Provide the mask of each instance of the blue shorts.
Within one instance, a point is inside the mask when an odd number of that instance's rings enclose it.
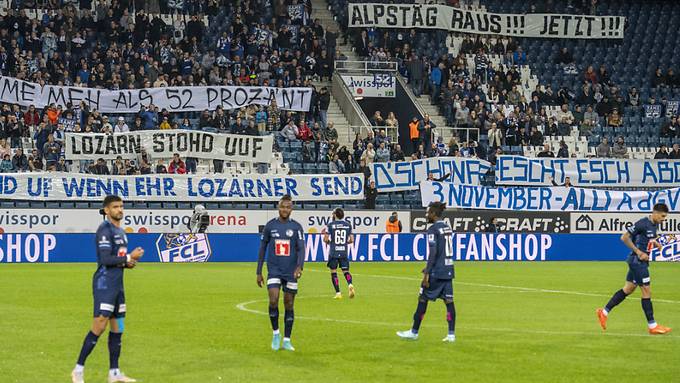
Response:
[[[440,298],[446,300],[453,300],[453,279],[432,279],[432,277],[429,281],[429,287],[425,288],[426,287],[421,286],[420,293],[420,297],[430,301],[434,301]]]
[[[284,293],[289,293],[294,295],[297,294],[298,288],[297,280],[294,278],[268,275],[267,280],[267,289],[278,288],[283,288]]]
[[[123,288],[110,291],[108,290],[94,290],[93,294],[94,298],[94,317],[103,316],[109,318],[111,317],[116,318],[124,318],[126,311],[125,297]]]
[[[632,264],[628,263],[629,269],[627,274],[626,281],[633,283],[639,286],[650,286],[650,280],[649,265],[644,263]]]
[[[339,265],[340,267],[343,271],[345,271],[349,270],[349,262],[348,258],[345,257],[341,258],[333,258],[331,257],[327,263],[328,268],[333,269],[337,269]]]

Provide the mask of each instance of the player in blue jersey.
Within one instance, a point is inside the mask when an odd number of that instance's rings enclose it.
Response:
[[[337,272],[338,265],[340,267],[348,284],[348,289],[349,299],[354,298],[355,292],[351,273],[349,271],[349,262],[348,255],[349,245],[353,243],[353,236],[351,226],[347,221],[343,220],[344,216],[344,211],[340,208],[336,208],[332,214],[333,221],[328,225],[326,233],[324,233],[324,242],[329,244],[329,260],[327,264],[331,272],[331,279],[336,293],[333,299],[341,299],[342,295],[340,290]]]
[[[397,332],[398,336],[404,339],[417,340],[420,326],[427,309],[428,301],[434,301],[440,298],[444,300],[447,312],[446,317],[448,325],[448,333],[443,342],[455,342],[455,324],[456,314],[453,299],[453,280],[455,276],[453,261],[453,233],[451,227],[442,219],[446,206],[440,202],[434,202],[429,205],[426,216],[428,221],[431,225],[427,231],[427,238],[429,249],[429,256],[426,267],[422,270],[423,276],[418,303],[413,319],[413,327],[409,330]]]
[[[649,334],[660,335],[670,333],[670,328],[657,324],[654,318],[651,297],[649,265],[649,253],[653,247],[661,247],[656,241],[658,225],[666,219],[669,210],[667,205],[661,203],[654,205],[652,215],[639,220],[622,235],[621,239],[631,251],[627,258],[628,272],[624,287],[615,293],[604,308],[599,308],[596,312],[602,329],[606,331],[606,325],[609,313],[639,286],[642,294],[641,305],[647,320]]]
[[[279,320],[279,298],[281,287],[284,292],[284,308],[285,306],[283,349],[291,351],[295,351],[290,339],[294,320],[294,301],[298,288],[298,280],[301,276],[303,267],[305,246],[302,225],[289,218],[293,207],[291,196],[287,195],[281,198],[278,205],[279,217],[270,221],[265,225],[261,240],[261,245],[259,250],[257,270],[257,283],[259,287],[263,287],[264,281],[262,270],[266,255],[268,276],[266,282],[269,298],[269,314],[273,331],[273,337],[271,346],[273,350],[278,350],[280,346]]]
[[[139,247],[129,254],[127,250],[128,242],[124,230],[120,228],[121,221],[123,217],[123,203],[121,198],[117,196],[108,196],[104,199],[103,208],[99,211],[107,218],[99,227],[95,236],[95,245],[97,249],[97,262],[98,266],[93,276],[94,318],[91,329],[84,340],[77,363],[71,375],[73,383],[84,383],[84,367],[86,359],[96,345],[97,341],[109,324],[110,328],[108,340],[110,367],[108,382],[133,382],[137,381],[126,376],[118,369],[118,361],[121,350],[121,340],[124,327],[124,321],[126,310],[123,277],[124,268],[133,268],[145,252]]]

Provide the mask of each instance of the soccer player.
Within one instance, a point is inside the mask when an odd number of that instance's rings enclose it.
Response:
[[[648,217],[642,218],[624,232],[621,239],[632,252],[627,256],[628,270],[625,286],[615,293],[604,308],[598,308],[596,312],[602,329],[606,331],[606,325],[609,313],[639,286],[641,291],[641,305],[647,320],[649,333],[655,335],[671,333],[671,328],[657,324],[654,318],[651,297],[649,265],[649,251],[654,247],[661,247],[656,241],[658,225],[665,220],[669,211],[667,205],[660,203],[654,205],[652,214]]]
[[[329,260],[327,265],[331,272],[331,280],[336,293],[333,299],[341,299],[342,297],[340,290],[337,273],[338,264],[339,265],[348,284],[349,299],[355,298],[355,289],[353,285],[352,276],[349,270],[348,245],[353,243],[353,236],[350,224],[344,220],[344,212],[342,208],[336,208],[332,214],[333,221],[328,225],[326,234],[324,232],[324,242],[330,245],[330,249]]]
[[[453,233],[451,228],[442,218],[446,207],[444,203],[434,202],[429,205],[426,215],[428,222],[432,224],[427,231],[427,237],[429,249],[429,256],[427,264],[423,271],[423,278],[417,307],[413,317],[413,327],[409,330],[397,332],[398,336],[404,339],[417,340],[419,328],[427,309],[428,301],[434,301],[440,298],[444,300],[447,312],[446,318],[448,325],[448,334],[442,341],[447,342],[455,342],[455,324],[456,314],[453,299],[453,280],[455,276],[453,261]]]
[[[264,280],[262,274],[263,264],[266,256],[268,276],[267,281],[269,300],[269,314],[273,332],[273,337],[271,346],[274,351],[279,350],[280,346],[279,320],[279,301],[280,289],[283,288],[285,305],[283,349],[291,351],[295,350],[290,341],[294,320],[294,299],[299,287],[297,281],[301,276],[303,268],[305,247],[302,226],[297,222],[289,218],[293,207],[292,198],[288,195],[284,195],[278,203],[279,217],[270,221],[265,225],[259,250],[257,270],[257,283],[259,287],[263,286]]]
[[[123,203],[121,197],[110,195],[103,200],[103,209],[99,210],[107,218],[96,231],[95,242],[97,253],[98,266],[93,276],[94,318],[91,329],[85,337],[76,365],[71,374],[73,383],[83,383],[85,361],[96,345],[100,336],[109,324],[110,328],[108,341],[110,368],[108,378],[108,383],[121,382],[137,382],[128,377],[119,370],[118,361],[121,350],[121,340],[124,327],[124,319],[126,311],[123,277],[124,268],[133,268],[144,253],[143,249],[138,247],[130,253],[127,252],[127,238],[124,230],[120,228],[121,221],[123,217]]]

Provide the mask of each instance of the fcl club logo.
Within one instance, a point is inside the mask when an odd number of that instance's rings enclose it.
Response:
[[[207,234],[161,234],[156,243],[160,261],[165,263],[170,262],[207,262],[212,253]]]
[[[650,242],[648,250],[650,255],[650,258],[655,261],[680,261],[680,234],[666,234],[658,237],[654,240],[660,245],[660,248],[656,247]]]

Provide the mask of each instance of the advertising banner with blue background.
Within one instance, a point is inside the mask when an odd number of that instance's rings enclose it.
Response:
[[[448,157],[437,157],[411,161],[379,163],[371,163],[372,178],[375,182],[378,192],[388,192],[410,190],[417,190],[420,182],[426,180],[429,174],[433,175],[434,179],[439,179],[443,182],[458,184],[479,185],[484,176],[491,168],[491,164],[483,160],[470,158]]]
[[[569,176],[572,186],[601,186],[640,187],[653,185],[663,187],[680,187],[680,160],[655,160],[594,158],[571,159],[565,158],[529,158],[521,156],[504,155],[498,157],[495,169],[496,185],[552,186],[554,181],[560,185],[565,183],[565,179]]]
[[[170,200],[216,202],[214,201],[277,201],[284,195],[289,194],[296,200],[355,200],[364,198],[364,178],[362,174],[322,175],[303,175],[279,176],[254,174],[235,177],[211,175],[207,176],[187,175],[168,175],[109,176],[63,173],[14,173],[12,174],[0,174],[0,198],[13,199],[54,200],[92,200],[101,201],[106,195],[115,194],[128,201],[166,201]]]
[[[453,233],[454,260],[462,261],[624,261],[630,252],[620,240],[618,234],[550,234],[510,233],[487,234]],[[261,240],[259,234],[128,234],[130,249],[139,246],[145,249],[144,262],[255,262]],[[94,234],[6,234],[0,234],[0,263],[96,262]],[[426,261],[428,248],[426,233],[414,234],[356,234],[354,243],[350,245],[349,256],[352,261],[367,262]],[[666,235],[656,239],[664,247],[649,252],[654,261],[680,261],[680,236]],[[306,262],[323,262],[328,260],[328,249],[319,234],[307,234],[306,239]],[[573,246],[578,242],[578,250]]]
[[[591,212],[650,212],[655,203],[666,203],[672,212],[680,211],[680,188],[655,191],[619,191],[590,189],[570,187],[500,187],[496,188],[479,186],[458,185],[445,183],[425,181],[421,183],[421,195],[423,207],[434,201],[444,202],[448,207],[459,208],[497,210],[530,211],[555,211],[572,212],[576,211]]]

